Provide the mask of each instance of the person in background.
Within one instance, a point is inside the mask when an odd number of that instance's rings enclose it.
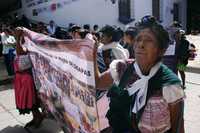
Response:
[[[12,37],[12,33],[11,29],[7,28],[5,28],[1,34],[1,40],[3,47],[3,49],[2,53],[4,57],[4,60],[9,77],[10,75],[11,77],[14,73],[13,67],[14,53],[15,49],[14,48],[16,44],[16,40],[15,39],[13,35]]]
[[[37,97],[36,90],[33,79],[32,74],[32,69],[31,71],[32,66],[31,61],[29,55],[25,49],[21,46],[24,40],[23,39],[23,35],[21,29],[17,28],[15,34],[17,42],[16,45],[16,49],[17,55],[14,61],[14,68],[15,72],[14,85],[15,97],[16,107],[18,110],[20,115],[23,115],[28,114],[31,112],[33,117],[34,118],[23,127],[26,128],[33,126],[36,128],[38,128],[42,122],[43,118],[43,116],[39,110],[39,100]]]
[[[69,23],[68,26],[68,28],[70,28],[76,24],[72,23]]]
[[[189,60],[193,61],[197,55],[196,50],[197,52],[196,46],[192,43],[190,43],[189,48]]]
[[[93,27],[93,32],[98,32],[99,28],[99,27],[96,23]]]
[[[128,27],[124,33],[123,40],[124,44],[123,47],[127,49],[128,49],[130,56],[129,58],[134,58],[134,48],[135,38],[137,34],[137,28],[133,27]]]
[[[80,37],[79,33],[78,33],[81,28],[81,27],[77,25],[73,25],[70,29],[71,35],[73,40],[74,39],[80,39]]]
[[[123,39],[124,31],[119,27],[117,27],[116,30],[116,36],[119,41],[119,44]]]
[[[60,27],[58,27],[60,26],[56,27],[56,30],[54,36],[55,34],[55,38],[59,39],[63,39],[64,38]]]
[[[179,50],[178,55],[178,62],[177,67],[181,77],[182,82],[182,86],[184,90],[185,88],[185,73],[186,67],[188,63],[189,55],[189,49],[190,43],[187,39],[186,41],[185,31],[181,30],[180,31],[181,37]]]
[[[99,72],[102,73],[106,71],[107,70],[106,65],[104,61],[103,55],[101,54],[103,54],[101,49],[98,49],[97,54],[97,59],[96,57],[97,61],[97,64]],[[103,44],[99,43],[100,41],[100,36],[99,32],[95,32],[95,34],[93,31],[93,34],[94,38],[97,43],[96,44],[97,46],[95,47],[100,47],[98,46]],[[104,91],[100,90],[96,90],[96,98],[97,102],[102,96],[105,96],[103,95],[107,92],[103,90]]]
[[[174,21],[172,24],[173,27],[182,28],[182,26],[178,21]]]
[[[100,33],[100,41],[101,45],[98,48],[99,51],[102,51],[103,58],[107,69],[108,68],[109,68],[110,63],[115,59],[127,59],[129,58],[129,54],[128,50],[123,48],[119,43],[119,39],[115,28],[114,28],[111,26],[107,25],[105,26],[99,31]]]
[[[180,31],[180,27],[176,27],[179,26],[175,21],[171,26],[167,28],[168,34],[169,32],[170,39],[169,46],[163,58],[163,63],[167,66],[176,74],[178,74],[177,63],[178,65],[178,56],[180,49],[179,51],[181,36]]]
[[[91,33],[87,30],[83,29],[81,29],[77,30],[76,34],[77,32],[76,37],[78,39],[86,39],[84,38],[89,37],[88,35],[92,35],[90,37],[92,37],[90,39],[92,40],[93,37],[92,34],[88,34]]]
[[[90,25],[89,24],[85,24],[84,26],[83,24],[83,29],[84,29],[90,32]]]
[[[46,27],[43,22],[39,22],[36,27],[35,31],[39,33],[41,33],[47,35],[48,35],[48,33]]]
[[[54,37],[55,36],[56,26],[54,21],[52,19],[49,23],[49,25],[47,27],[47,31],[49,35],[50,36]]]
[[[76,24],[72,23],[69,23],[68,26],[66,35],[66,39],[73,39],[72,31],[72,27]]]
[[[83,29],[79,26],[77,25],[75,25],[71,27],[70,30],[71,34],[73,39],[83,39],[87,38],[93,40],[93,35],[89,33],[91,32],[87,31],[89,30]]]
[[[69,28],[68,29],[66,33],[66,39],[73,39],[72,35],[72,31],[71,27]]]

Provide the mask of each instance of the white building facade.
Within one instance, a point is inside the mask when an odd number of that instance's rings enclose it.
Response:
[[[73,23],[81,25],[88,24],[92,25],[97,24],[100,26],[103,26],[107,24],[119,26],[123,28],[127,25],[132,25],[133,27],[135,23],[144,16],[147,15],[153,15],[157,17],[164,26],[170,25],[176,19],[182,23],[184,28],[186,25],[187,12],[186,10],[187,4],[187,0],[22,0],[22,8],[23,9],[19,10],[20,14],[25,14],[30,20],[37,21],[41,21],[48,24],[50,20],[54,20],[56,24],[62,27],[66,27],[69,23]]]

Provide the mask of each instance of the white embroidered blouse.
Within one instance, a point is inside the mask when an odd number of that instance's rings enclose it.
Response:
[[[185,96],[184,92],[180,85],[178,84],[174,84],[176,85],[172,85],[164,86],[162,89],[162,96],[154,96],[150,97],[148,101],[140,120],[139,124],[138,125],[139,128],[142,133],[163,133],[170,129],[171,128],[170,119],[170,115],[169,111],[168,104],[172,104],[177,102],[179,100],[184,98]],[[124,65],[125,67],[129,64],[126,61],[122,60],[114,60],[110,65],[110,66],[109,70],[115,84],[119,84],[120,79],[120,75],[119,68],[120,70],[118,63],[120,63]]]

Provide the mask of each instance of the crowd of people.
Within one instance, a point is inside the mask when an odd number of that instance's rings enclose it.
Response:
[[[14,85],[16,101],[16,106],[21,115],[32,112],[33,116],[33,120],[26,124],[25,127],[33,126],[38,127],[42,121],[44,116],[39,110],[39,102],[32,75],[31,68],[31,63],[27,52],[19,44],[22,39],[22,34],[19,29],[15,30],[16,26],[24,26],[36,32],[44,34],[59,39],[81,39],[88,38],[94,40],[97,46],[96,63],[96,69],[95,69],[97,85],[97,100],[106,93],[110,100],[109,109],[106,116],[109,121],[110,127],[101,132],[111,131],[114,133],[168,133],[184,133],[184,124],[183,115],[184,105],[185,71],[189,59],[194,59],[195,55],[195,46],[186,39],[185,33],[181,26],[178,22],[174,22],[168,28],[164,27],[152,16],[145,16],[133,26],[127,27],[124,31],[120,28],[115,26],[107,25],[101,28],[97,24],[91,28],[88,24],[81,26],[74,24],[69,24],[67,31],[63,31],[61,27],[56,26],[55,22],[52,19],[47,26],[41,22],[35,25],[29,23],[27,19],[23,17],[24,23],[17,25],[0,22],[0,48],[0,56],[3,56],[7,71],[9,76],[15,75],[14,81]],[[181,80],[177,77],[180,72]]]

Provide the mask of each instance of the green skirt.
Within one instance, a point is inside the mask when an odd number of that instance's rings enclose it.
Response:
[[[181,71],[185,71],[187,69],[186,65],[182,63],[178,63],[177,67],[179,71],[180,70]]]

